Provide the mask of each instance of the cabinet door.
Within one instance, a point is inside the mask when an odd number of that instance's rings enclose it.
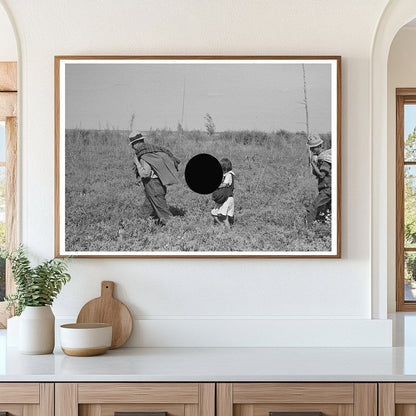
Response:
[[[377,416],[377,383],[219,383],[217,387],[217,416]]]
[[[117,415],[142,416],[215,416],[215,384],[211,383],[57,383],[55,387],[55,416],[113,416]]]
[[[379,416],[416,416],[416,383],[379,383]]]
[[[51,383],[0,383],[0,415],[15,416],[54,416],[54,385]]]

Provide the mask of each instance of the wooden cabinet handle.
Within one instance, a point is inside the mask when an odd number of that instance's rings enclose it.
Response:
[[[284,412],[269,412],[269,416],[323,416],[322,412],[313,412],[291,411],[286,411]]]
[[[142,411],[138,411],[136,412],[116,412],[115,411],[114,416],[167,416],[167,413],[169,412],[160,412]]]

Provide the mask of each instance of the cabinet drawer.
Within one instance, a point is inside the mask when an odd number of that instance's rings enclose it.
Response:
[[[125,413],[133,415],[137,413],[142,416],[215,416],[215,383],[59,383],[55,385],[56,416],[74,416],[78,415],[85,416],[112,416]]]
[[[377,385],[373,383],[233,383],[219,383],[217,387],[217,416],[319,416],[377,416]]]
[[[32,415],[53,416],[54,414],[54,405],[53,384],[47,383],[0,383],[0,415],[4,414],[10,416],[21,416]]]
[[[416,415],[416,383],[379,383],[379,416],[412,416]]]
[[[78,402],[81,403],[188,403],[197,404],[199,401],[199,387],[198,383],[181,384],[182,383],[113,383],[109,384],[97,383],[80,383],[78,386]]]

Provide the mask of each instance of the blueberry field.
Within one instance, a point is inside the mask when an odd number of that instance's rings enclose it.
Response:
[[[294,133],[281,130],[270,133],[255,131],[232,131],[209,134],[198,130],[181,132],[166,130],[153,130],[147,133],[149,142],[167,147],[182,161],[179,168],[180,183],[168,188],[167,201],[174,215],[165,227],[158,226],[153,220],[139,217],[140,207],[145,197],[142,184],[136,179],[133,170],[133,153],[128,143],[128,132],[119,130],[88,130],[74,129],[66,131],[65,144],[65,250],[72,252],[257,252],[323,252],[331,250],[331,220],[306,227],[305,220],[306,208],[314,199],[317,194],[317,180],[310,172],[305,132]],[[235,178],[235,223],[231,231],[214,224],[210,212],[214,204],[210,195],[201,195],[193,192],[187,187],[184,177],[184,170],[188,160],[198,153],[208,153],[220,159],[226,157],[232,161]],[[324,135],[327,148],[330,141],[329,135]]]

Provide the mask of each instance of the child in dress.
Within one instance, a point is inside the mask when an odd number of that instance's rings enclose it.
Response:
[[[218,189],[213,193],[212,197],[215,203],[215,206],[211,213],[214,219],[214,224],[224,224],[226,228],[230,229],[234,222],[234,199],[233,195],[234,187],[234,179],[235,175],[232,169],[232,164],[230,160],[224,157],[220,162],[223,172],[223,179]]]

